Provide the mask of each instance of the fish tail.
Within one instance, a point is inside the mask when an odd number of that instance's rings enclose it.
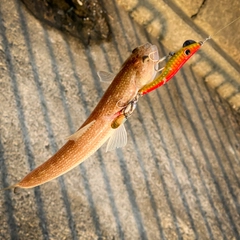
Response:
[[[15,185],[12,185],[8,187],[1,189],[0,191],[4,191],[13,189],[13,191],[16,195],[18,188],[19,190],[19,188],[18,184],[13,184]]]

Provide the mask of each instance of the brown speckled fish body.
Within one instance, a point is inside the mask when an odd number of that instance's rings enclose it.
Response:
[[[30,188],[40,185],[60,176],[61,175],[67,172],[82,162],[100,148],[116,130],[111,127],[111,124],[114,119],[114,115],[118,112],[130,101],[136,96],[138,90],[144,85],[153,79],[155,72],[154,67],[154,63],[148,56],[150,53],[157,52],[157,46],[147,43],[133,50],[132,53],[124,63],[121,69],[114,79],[111,84],[94,110],[88,118],[79,129],[81,129],[85,126],[88,126],[87,130],[83,132],[83,134],[74,140],[68,140],[63,147],[44,163],[32,171],[19,182],[11,187]]]

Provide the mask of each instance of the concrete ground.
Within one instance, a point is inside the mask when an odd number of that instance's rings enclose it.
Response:
[[[240,239],[240,142],[240,129],[235,116],[240,105],[238,100],[239,58],[230,61],[225,55],[210,44],[206,44],[200,53],[191,59],[169,83],[140,100],[136,110],[127,123],[128,145],[122,149],[108,153],[102,148],[85,162],[62,177],[34,189],[23,190],[16,194],[11,191],[5,191],[0,193],[0,239],[156,239]],[[186,39],[202,40],[202,36],[195,32],[197,26],[179,13],[173,0],[159,3],[152,1],[129,1],[128,6],[122,1],[104,1],[103,8],[107,11],[109,23],[113,35],[111,41],[87,48],[77,39],[42,24],[31,15],[19,1],[1,0],[0,6],[0,187],[3,188],[15,183],[23,177],[32,169],[45,161],[65,143],[65,139],[80,126],[100,99],[106,86],[97,79],[97,70],[118,71],[122,63],[135,47],[148,41],[158,46],[161,56],[178,49]],[[141,17],[143,12],[146,19],[148,11],[156,16],[148,22],[142,22]],[[233,87],[231,92],[220,89],[228,83]],[[158,33],[154,27],[159,27]],[[235,24],[232,28],[237,29]]]

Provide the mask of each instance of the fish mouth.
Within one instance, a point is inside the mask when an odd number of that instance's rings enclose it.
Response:
[[[149,59],[154,63],[154,69],[155,69],[160,58],[159,55],[158,49],[156,45],[151,45],[153,44],[148,43],[148,46],[145,47],[148,47],[148,50],[146,51],[150,52],[148,54]],[[150,81],[149,82],[153,80],[155,77],[157,73],[157,71],[153,71],[153,73]]]
[[[159,61],[159,55],[158,50],[157,50],[150,52],[148,56],[150,60],[156,63]]]
[[[147,49],[146,49],[148,52],[148,56],[153,62],[157,61],[156,62],[159,60],[159,56],[158,49],[156,45],[153,45],[149,43],[146,43],[145,45]]]
[[[158,49],[156,45],[151,44],[151,43],[148,42],[146,43],[142,45],[141,45],[133,50],[133,52],[137,50],[139,51],[139,53],[145,56],[148,56],[150,60],[151,59],[154,63],[156,60],[156,63],[159,59]]]
[[[157,71],[154,70],[158,61],[159,61],[159,55],[157,46],[152,44],[148,42],[142,45],[137,48],[139,52],[139,55],[141,55],[145,57],[148,57],[150,61],[152,61],[154,67],[153,67],[152,71],[152,76],[148,82],[152,81],[155,78]]]

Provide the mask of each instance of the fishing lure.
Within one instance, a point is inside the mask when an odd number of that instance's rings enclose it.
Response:
[[[160,75],[151,82],[147,84],[140,89],[138,93],[141,97],[142,96],[154,90],[168,82],[171,78],[172,79],[185,63],[200,49],[203,44],[202,40],[201,42],[196,42],[192,40],[188,40],[184,42],[183,46],[180,50],[175,53],[171,53],[167,56],[166,57],[170,56],[170,58],[163,69],[158,70],[161,71]]]
[[[164,67],[157,71],[161,71],[160,75],[157,77],[151,82],[147,84],[140,89],[138,93],[141,97],[142,96],[154,90],[163,85],[170,80],[193,55],[203,46],[203,44],[212,38],[212,36],[217,34],[227,27],[235,22],[240,19],[240,17],[237,18],[222,28],[220,29],[211,36],[207,37],[204,41],[195,42],[194,40],[188,40],[183,43],[183,47],[178,51],[175,53],[171,53],[170,51],[169,55],[164,57],[157,61],[158,64],[167,58],[170,57],[170,58]]]
[[[171,52],[167,55],[158,60],[152,59],[154,61],[158,64],[163,61],[169,58],[169,59],[164,67],[155,71],[161,72],[159,76],[158,76],[152,81],[142,87],[138,92],[135,98],[128,103],[125,108],[124,108],[118,113],[118,117],[113,121],[112,126],[113,128],[118,127],[125,122],[132,113],[136,107],[139,97],[149,93],[163,85],[173,78],[176,74],[187,61],[203,46],[203,44],[213,37],[209,36],[203,41],[196,42],[193,40],[186,40],[183,44],[182,48],[175,53]],[[215,32],[214,36],[220,32],[227,27],[232,24],[236,21],[240,19],[240,17],[237,18],[216,32]],[[148,56],[151,58],[152,53]]]
[[[128,103],[124,109],[119,112],[118,116],[112,124],[113,127],[117,127],[123,123],[132,113],[136,107],[139,97],[149,93],[163,85],[173,78],[176,74],[187,61],[201,48],[203,44],[213,37],[209,36],[203,41],[196,42],[193,40],[186,40],[183,44],[182,48],[175,53],[171,52],[167,55],[156,61],[157,64],[165,60],[170,57],[165,66],[165,67],[161,68],[155,71],[161,72],[159,76],[158,76],[152,81],[142,87],[138,92],[135,98]],[[220,32],[227,27],[232,24],[236,21],[240,19],[240,17],[237,18],[216,32],[215,32],[214,36]],[[151,54],[148,56],[151,57]],[[151,60],[155,61],[154,59]],[[128,110],[131,109],[131,111]]]
[[[58,177],[72,169],[81,163],[95,152],[109,139],[107,146],[107,150],[111,150],[125,145],[127,140],[126,131],[123,124],[115,125],[112,123],[121,115],[116,113],[125,108],[125,114],[131,114],[131,109],[125,107],[135,98],[139,89],[152,80],[156,76],[155,63],[158,58],[158,50],[156,46],[149,43],[147,43],[134,49],[129,57],[124,63],[118,74],[115,77],[98,104],[88,118],[79,129],[78,131],[69,137],[65,145],[54,154],[51,158],[25,176],[21,181],[8,188],[30,188],[38,186]],[[112,76],[101,71],[99,74],[102,81],[109,81]]]

